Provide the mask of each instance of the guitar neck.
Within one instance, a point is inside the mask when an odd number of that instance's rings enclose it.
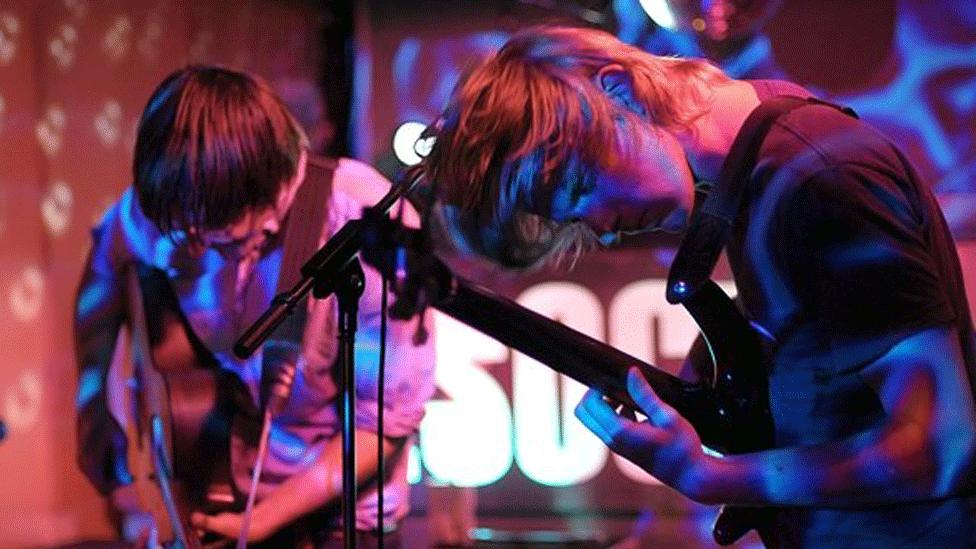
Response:
[[[695,417],[701,414],[704,392],[703,386],[686,382],[630,355],[496,294],[486,288],[453,277],[448,292],[432,304],[436,309],[516,350],[585,385],[594,388],[628,406],[636,408],[626,389],[626,374],[630,367],[637,366],[660,397],[684,415]]]

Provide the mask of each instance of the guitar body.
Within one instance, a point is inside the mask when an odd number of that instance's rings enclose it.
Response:
[[[127,275],[129,361],[123,361],[119,374],[125,383],[123,419],[128,441],[128,465],[133,478],[132,486],[144,508],[153,515],[162,541],[173,547],[199,548],[214,546],[198,539],[188,523],[192,511],[211,513],[242,510],[244,500],[234,491],[230,472],[229,437],[232,422],[247,392],[233,373],[222,370],[199,343],[193,340],[179,311],[176,299],[163,272],[135,265]]]

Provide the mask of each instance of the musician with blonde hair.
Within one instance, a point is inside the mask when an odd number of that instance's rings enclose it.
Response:
[[[695,292],[724,249],[730,263],[742,311],[770,342],[769,401],[775,433],[774,448],[723,457],[704,452],[691,424],[657,396],[635,369],[629,377],[629,393],[647,419],[618,414],[596,391],[589,391],[577,409],[578,417],[611,448],[689,498],[701,502],[779,508],[761,533],[767,545],[789,547],[976,547],[973,488],[976,459],[976,366],[970,314],[955,248],[933,196],[900,151],[850,111],[816,100],[804,88],[788,82],[733,80],[702,60],[655,57],[593,29],[544,27],[519,31],[495,54],[463,76],[430,133],[436,142],[419,168],[440,201],[440,220],[456,247],[508,267],[525,268],[574,255],[593,243],[613,244],[621,235],[660,230],[685,234],[670,279],[668,299],[678,303]]]

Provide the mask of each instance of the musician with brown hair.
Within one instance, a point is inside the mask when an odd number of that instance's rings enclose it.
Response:
[[[577,416],[611,448],[689,498],[701,502],[779,508],[761,536],[768,545],[788,547],[976,547],[973,487],[976,458],[976,365],[970,316],[956,251],[933,196],[895,146],[849,111],[810,98],[809,91],[788,82],[734,80],[702,60],[655,57],[592,29],[545,27],[524,30],[463,78],[430,133],[437,141],[419,169],[441,199],[440,217],[456,247],[509,267],[524,268],[571,254],[593,242],[612,243],[623,234],[660,230],[685,233],[669,280],[668,299],[680,303],[698,290],[724,248],[732,269],[742,311],[770,343],[769,404],[775,431],[774,448],[722,457],[704,451],[692,425],[659,397],[634,369],[628,389],[645,419],[618,413],[594,390],[577,407]]]
[[[338,528],[338,501],[342,491],[339,391],[335,364],[338,352],[335,299],[309,300],[296,311],[305,320],[290,334],[278,334],[250,358],[239,359],[231,352],[234,341],[269,305],[283,272],[291,232],[311,234],[313,250],[386,193],[390,184],[372,168],[353,160],[316,158],[308,153],[306,135],[267,83],[253,75],[217,67],[191,66],[170,74],[153,93],[140,120],[134,156],[132,186],[113,204],[93,233],[93,246],[78,290],[75,331],[79,364],[78,417],[79,463],[91,480],[123,516],[129,538],[146,537],[150,525],[131,492],[124,431],[110,411],[106,378],[121,325],[128,324],[124,272],[133,265],[161,276],[195,351],[242,389],[229,430],[229,469],[237,496],[246,495],[256,452],[255,418],[268,397],[261,381],[286,362],[297,368],[290,398],[272,422],[269,449],[250,526],[249,540],[269,545],[329,546]],[[376,481],[379,445],[387,458],[382,519],[389,530],[407,513],[406,452],[434,387],[432,346],[411,343],[412,330],[403,322],[389,322],[383,440],[378,439],[377,370],[381,286],[378,274],[367,266],[365,293],[361,300],[355,414],[358,481],[361,485],[356,528],[369,539],[379,523]],[[231,538],[239,536],[241,515],[195,513],[192,526]]]

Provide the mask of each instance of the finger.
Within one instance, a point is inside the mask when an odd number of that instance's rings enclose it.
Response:
[[[618,414],[623,417],[633,422],[639,422],[634,409],[624,404],[619,404],[615,409]]]
[[[580,403],[580,407],[586,411],[591,419],[599,424],[606,432],[612,433],[630,421],[625,418],[621,418],[616,412],[613,405],[607,402],[602,394],[595,390],[590,389],[584,396]]]
[[[636,416],[632,408],[622,403],[611,396],[603,395],[602,399],[613,409],[615,413],[633,421],[637,420]]]
[[[599,393],[591,390],[576,408],[576,414],[580,421],[609,447],[615,453],[625,458],[651,474],[655,473],[655,458],[661,449],[667,446],[672,437],[669,433],[646,422],[642,423],[634,422],[615,414]]]
[[[618,417],[619,426],[607,428],[603,426],[589,415],[589,411],[584,409],[579,413],[582,422],[592,431],[615,453],[624,457],[648,471],[647,459],[657,454],[662,447],[666,446],[671,437],[667,432],[647,423],[635,423]]]
[[[678,415],[676,411],[658,397],[644,377],[636,367],[632,367],[628,372],[627,381],[627,389],[631,397],[651,423],[657,427],[666,429],[673,425]]]
[[[574,411],[577,418],[605,444],[608,444],[613,440],[606,428],[597,418],[593,413],[593,409],[602,406],[607,406],[601,394],[591,389],[586,392]]]
[[[154,546],[150,545],[150,531],[147,527],[146,529],[140,530],[134,542],[134,545],[139,548],[151,548]]]
[[[209,516],[203,513],[195,512],[191,514],[190,520],[192,527],[204,530],[208,530]]]
[[[576,413],[581,422],[597,435],[603,442],[615,452],[634,460],[639,453],[649,452],[666,441],[668,437],[666,433],[650,425],[639,423],[617,414],[598,392],[592,391],[586,395],[577,408]]]
[[[240,533],[241,525],[239,516],[232,513],[222,513],[215,515],[208,515],[200,513],[194,513],[191,517],[191,525],[227,537],[235,537]]]

